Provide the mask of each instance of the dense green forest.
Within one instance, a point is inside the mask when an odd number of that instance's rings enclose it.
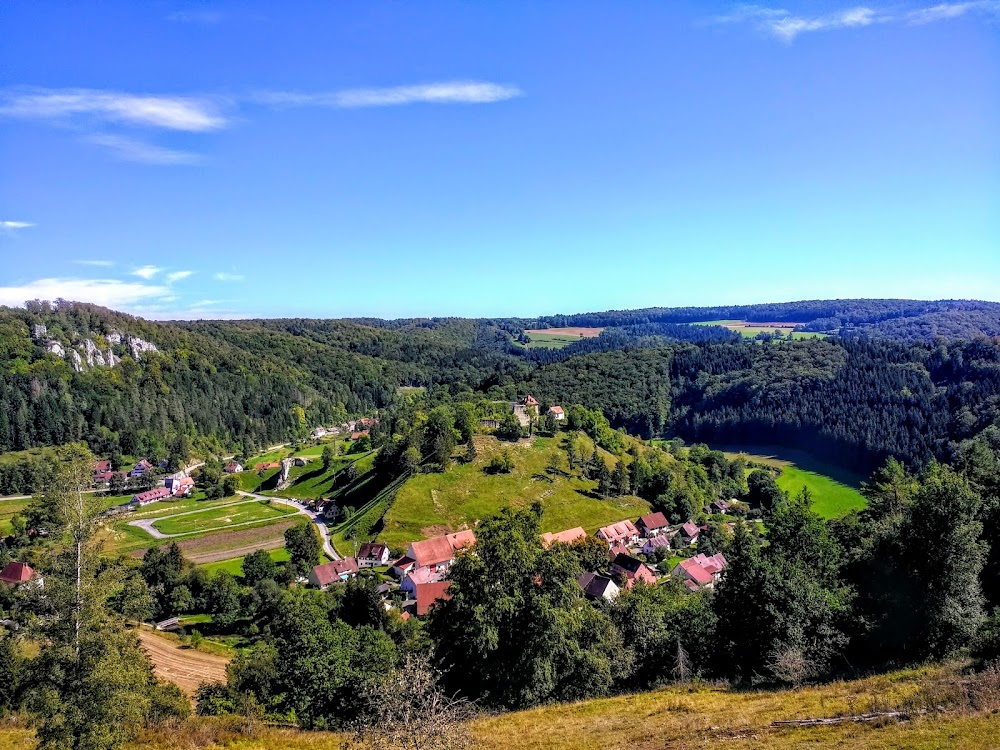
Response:
[[[601,409],[612,424],[644,437],[679,436],[690,441],[769,442],[825,451],[842,465],[868,471],[893,455],[913,466],[953,456],[954,446],[990,425],[1000,412],[1000,347],[983,321],[997,312],[995,304],[967,302],[835,301],[725,308],[684,308],[558,316],[535,321],[444,319],[382,321],[299,319],[157,323],[83,304],[32,302],[25,308],[0,308],[0,452],[85,441],[94,452],[166,457],[179,439],[202,442],[207,450],[252,452],[260,446],[299,437],[313,426],[385,409],[394,403],[400,386],[509,398],[530,391],[547,403],[579,404]],[[840,329],[845,335],[812,340],[747,340],[720,326],[690,326],[687,321],[723,316],[802,323],[806,327]],[[526,349],[516,339],[528,325],[608,325],[602,334],[559,349]],[[929,341],[911,332],[946,329],[958,333]],[[4,490],[29,492],[31,481],[8,483]],[[95,350],[105,362],[87,362]]]

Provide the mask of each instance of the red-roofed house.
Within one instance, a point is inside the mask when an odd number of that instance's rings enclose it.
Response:
[[[109,460],[100,460],[94,462],[93,470],[95,474],[99,472],[106,472],[112,470],[111,461]]]
[[[363,568],[372,568],[386,565],[389,559],[389,549],[385,544],[370,542],[361,545],[357,558],[359,566]]]
[[[244,467],[237,462],[231,462],[226,464],[224,468],[224,472],[230,474],[240,473],[240,472],[244,471]]]
[[[688,545],[695,544],[700,533],[699,527],[690,521],[681,525],[679,529],[679,534],[682,540]]]
[[[416,564],[415,560],[407,555],[405,555],[393,563],[391,570],[392,574],[400,578],[406,575],[415,568]]]
[[[648,538],[643,545],[641,550],[643,554],[653,554],[659,549],[663,549],[670,550],[672,542],[671,539],[672,535],[666,534],[660,534],[660,535]]]
[[[669,530],[669,523],[663,512],[657,512],[642,516],[638,519],[637,528],[647,538],[656,536]]]
[[[400,584],[400,591],[415,596],[418,586],[429,583],[440,582],[445,578],[447,572],[435,570],[428,568],[416,568],[403,577]]]
[[[565,419],[565,412],[561,406],[551,406],[547,413],[552,415],[555,421],[561,421]]]
[[[355,441],[359,440],[363,436],[369,436],[369,430],[363,430],[361,431],[357,431],[352,433],[349,440]]]
[[[416,590],[416,612],[417,616],[425,616],[430,611],[432,607],[441,602],[446,601],[451,598],[448,590],[450,586],[450,582],[446,581],[430,582],[417,585]]]
[[[657,580],[655,574],[641,561],[628,555],[618,554],[612,563],[611,569],[613,573],[617,573],[621,575],[625,578],[625,587],[630,590],[638,581],[650,585],[655,585]]]
[[[543,547],[548,548],[552,544],[558,542],[569,544],[578,539],[584,538],[588,535],[582,527],[576,527],[560,532],[552,532],[541,534],[541,540]]]
[[[540,404],[532,395],[527,395],[523,398],[522,403],[525,407],[532,406],[536,407]]]
[[[147,491],[139,493],[133,496],[132,502],[140,506],[143,506],[171,497],[171,491],[165,487],[158,487]]]
[[[629,550],[625,545],[620,542],[612,544],[609,551],[609,560],[612,560],[620,554],[625,555],[631,554]]]
[[[672,575],[679,577],[689,591],[696,591],[702,589],[711,589],[728,563],[722,553],[711,556],[702,554],[683,560],[674,568]]]
[[[9,586],[16,586],[24,584],[31,584],[40,587],[43,585],[43,579],[35,570],[25,563],[17,562],[9,562],[0,572],[0,583]]]
[[[462,531],[411,543],[406,555],[414,560],[417,568],[428,568],[440,571],[447,570],[453,561],[457,551],[472,547],[475,543],[475,534],[470,530]]]
[[[153,470],[153,466],[147,459],[143,459],[137,463],[129,473],[129,475],[134,477],[143,476]]]
[[[345,581],[355,576],[359,570],[358,562],[354,557],[339,559],[314,567],[308,577],[309,583],[317,588],[324,589],[335,583]]]
[[[597,531],[596,536],[606,541],[611,545],[619,542],[627,546],[631,544],[637,544],[639,537],[639,533],[636,527],[631,520],[624,520],[601,528]]]

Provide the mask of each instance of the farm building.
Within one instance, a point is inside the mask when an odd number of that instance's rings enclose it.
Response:
[[[406,556],[414,560],[417,568],[427,568],[442,571],[447,569],[453,561],[457,551],[471,547],[475,544],[475,534],[470,530],[458,532],[411,543]]]
[[[591,572],[587,572],[580,576],[577,580],[584,593],[588,598],[597,599],[603,599],[607,601],[611,601],[619,594],[620,589],[617,585],[611,578]]]
[[[129,473],[129,476],[136,477],[143,476],[150,472],[154,469],[153,465],[146,459],[143,459],[137,463]]]
[[[171,497],[171,491],[165,487],[158,487],[153,489],[134,495],[131,502],[141,507]]]

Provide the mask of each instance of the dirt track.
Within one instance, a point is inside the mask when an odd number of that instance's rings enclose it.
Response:
[[[159,679],[176,683],[188,696],[193,696],[197,688],[204,682],[225,682],[228,659],[224,657],[205,653],[191,649],[182,649],[172,641],[154,634],[147,630],[140,630],[137,634],[144,649],[150,657],[154,666],[154,672]]]

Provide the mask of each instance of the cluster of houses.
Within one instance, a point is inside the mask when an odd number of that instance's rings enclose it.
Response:
[[[358,440],[361,436],[369,435],[370,429],[376,426],[379,422],[378,418],[366,417],[357,420],[353,420],[334,426],[327,427],[323,426],[316,427],[311,434],[311,438],[318,439],[328,436],[345,436],[352,440]]]
[[[193,478],[182,471],[164,478],[162,485],[132,495],[131,503],[140,507],[163,500],[187,497],[194,491],[195,483]],[[168,466],[165,461],[156,465],[143,458],[129,471],[113,472],[110,460],[98,460],[93,463],[93,481],[95,486],[108,486],[116,474],[126,481],[151,475],[159,470],[163,470]]]
[[[390,574],[399,581],[398,589],[404,597],[401,607],[403,619],[427,614],[434,605],[449,598],[448,572],[460,551],[472,548],[476,542],[474,531],[464,530],[410,543],[404,555],[391,562],[390,550],[384,543],[372,542],[361,545],[357,555],[316,566],[309,575],[309,583],[321,589],[349,580],[362,570],[389,566]],[[648,555],[677,539],[685,546],[695,545],[702,528],[690,522],[672,527],[662,512],[645,514],[635,521],[628,519],[599,528],[595,536],[608,544],[609,564],[605,572],[586,572],[577,579],[587,598],[613,600],[623,588],[629,589],[637,584],[656,585],[658,578],[653,568],[636,555],[640,553]],[[713,555],[697,554],[682,560],[670,573],[688,592],[694,592],[713,588],[727,564],[723,553]],[[589,535],[581,526],[563,531],[541,534],[541,542],[546,548],[556,543],[570,544]],[[379,592],[386,594],[395,588],[383,583]]]

